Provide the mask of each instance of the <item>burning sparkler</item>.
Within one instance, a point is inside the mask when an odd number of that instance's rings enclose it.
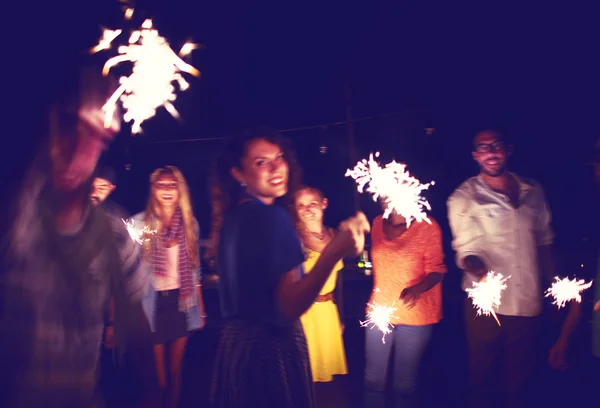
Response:
[[[581,296],[581,292],[591,287],[593,280],[587,283],[582,279],[579,280],[566,278],[562,279],[556,276],[551,286],[546,292],[545,298],[552,296],[554,299],[553,304],[557,306],[559,309],[565,306],[567,302],[574,300],[580,303],[582,299]]]
[[[379,305],[374,301],[368,304],[369,310],[367,313],[367,319],[364,321],[360,321],[361,328],[370,326],[369,329],[378,328],[382,333],[382,343],[385,343],[385,335],[392,333],[393,326],[390,322],[392,318],[398,318],[392,314],[398,309],[394,307],[394,302],[391,306]],[[379,292],[379,289],[375,289],[375,292]]]
[[[383,215],[385,219],[394,211],[406,218],[408,227],[413,220],[431,223],[423,209],[432,210],[429,202],[421,196],[421,192],[428,189],[434,182],[422,184],[406,170],[406,165],[393,161],[382,168],[371,153],[368,161],[364,159],[356,164],[353,170],[348,169],[345,175],[353,178],[357,184],[357,190],[362,194],[365,187],[367,192],[372,194],[375,202],[379,197],[383,197],[388,205]],[[379,158],[379,151],[374,155]]]
[[[505,278],[502,274],[491,271],[479,282],[473,282],[473,288],[467,288],[468,297],[471,298],[474,306],[477,310],[477,314],[488,316],[491,314],[500,326],[499,320],[495,312],[501,303],[501,295],[506,286],[505,281],[511,277],[509,276]]]
[[[145,242],[149,240],[148,236],[156,233],[156,230],[150,230],[145,224],[143,228],[139,228],[135,226],[135,220],[126,220],[121,219],[125,225],[130,236],[133,241],[141,245]]]
[[[105,115],[105,125],[110,124],[119,99],[125,111],[123,118],[126,122],[133,121],[132,130],[133,134],[141,132],[141,123],[155,115],[157,109],[162,106],[175,118],[179,118],[179,114],[172,103],[176,99],[175,88],[172,82],[177,82],[179,89],[183,91],[189,88],[189,83],[183,78],[183,72],[196,76],[201,75],[198,70],[185,62],[180,58],[188,54],[199,46],[191,43],[184,44],[178,55],[173,51],[164,37],[160,36],[157,30],[153,28],[152,20],[148,19],[143,22],[140,30],[136,30],[131,33],[127,45],[118,46],[119,55],[109,59],[104,65],[103,74],[107,75],[112,67],[124,62],[133,62],[132,74],[127,77],[121,77],[119,81],[120,86],[107,101],[103,108]],[[105,30],[102,37],[97,45],[91,49],[92,54],[110,48],[114,40],[120,36],[123,30]],[[125,19],[131,19],[133,12],[133,8],[127,8],[125,12]]]

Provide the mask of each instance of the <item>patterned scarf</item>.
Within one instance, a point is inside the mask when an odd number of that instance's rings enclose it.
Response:
[[[189,255],[187,247],[187,242],[182,214],[180,209],[177,209],[173,217],[171,228],[164,228],[157,234],[153,240],[152,251],[152,268],[155,275],[163,277],[167,274],[166,270],[167,258],[166,250],[167,244],[175,239],[179,247],[178,262],[178,268],[180,288],[179,297],[179,311],[186,311],[195,305],[194,290],[194,279]]]

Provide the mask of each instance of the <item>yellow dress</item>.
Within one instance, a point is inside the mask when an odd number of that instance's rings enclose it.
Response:
[[[319,303],[315,303],[300,317],[304,330],[308,347],[313,379],[314,382],[332,382],[334,375],[343,375],[348,373],[340,319],[337,306],[332,300]],[[335,266],[319,295],[324,295],[334,291],[336,285],[338,273],[343,267],[341,260]],[[306,274],[310,272],[321,253],[305,248],[306,258],[303,266]]]

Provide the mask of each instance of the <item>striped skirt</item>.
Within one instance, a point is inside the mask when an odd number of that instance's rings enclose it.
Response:
[[[218,349],[211,393],[211,408],[218,408],[274,407],[281,408],[314,408],[314,393],[307,347],[302,327],[299,320],[290,328],[274,328],[255,322],[233,320],[227,322],[222,331]]]

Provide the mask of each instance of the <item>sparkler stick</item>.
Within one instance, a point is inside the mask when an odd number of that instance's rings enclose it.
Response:
[[[562,279],[556,276],[550,288],[546,290],[545,297],[554,297],[552,304],[556,305],[559,309],[565,306],[567,302],[575,300],[579,303],[582,301],[581,292],[591,287],[593,280],[586,284],[584,279],[579,280],[566,278]]]
[[[154,116],[158,108],[163,107],[175,118],[179,118],[179,114],[172,103],[176,98],[174,82],[178,84],[179,90],[184,91],[189,88],[189,83],[184,79],[182,72],[198,77],[201,73],[195,68],[181,59],[199,46],[192,43],[185,43],[178,54],[173,51],[164,37],[160,36],[157,30],[153,28],[152,20],[148,19],[142,23],[141,28],[132,32],[128,40],[128,45],[119,46],[117,50],[120,55],[113,57],[106,61],[102,73],[107,76],[112,68],[124,62],[133,62],[133,68],[130,76],[124,76],[119,79],[120,86],[107,101],[103,108],[105,115],[105,125],[111,122],[119,99],[125,111],[123,118],[126,122],[132,122],[132,133],[141,133],[141,123]],[[89,51],[93,53],[110,49],[114,40],[122,34],[122,29],[112,30],[106,29],[103,34],[98,44]],[[127,21],[133,17],[133,8],[127,6],[124,16]]]
[[[392,161],[382,168],[371,153],[368,161],[364,159],[356,164],[353,170],[348,169],[344,176],[353,178],[357,184],[357,190],[362,194],[366,186],[366,191],[372,194],[374,202],[381,196],[388,205],[383,215],[387,219],[393,211],[405,217],[409,227],[413,220],[418,222],[425,221],[431,223],[423,209],[432,210],[429,202],[421,196],[422,191],[428,189],[434,182],[422,184],[406,170],[406,165]],[[377,151],[375,158],[380,156]]]
[[[130,236],[133,241],[141,245],[146,241],[150,240],[149,235],[155,234],[157,230],[150,230],[145,224],[143,228],[139,228],[135,226],[135,220],[126,220],[121,219],[125,225]]]
[[[493,316],[499,326],[501,325],[495,312],[501,303],[501,295],[506,286],[505,281],[511,277],[509,276],[505,278],[502,274],[490,271],[482,281],[478,282],[473,282],[473,287],[466,289],[469,298],[471,298],[474,306],[477,310],[477,315]]]
[[[385,335],[392,333],[393,326],[390,322],[392,318],[398,318],[392,314],[398,309],[394,307],[394,302],[391,306],[379,305],[374,301],[371,303],[367,303],[370,309],[367,313],[367,319],[364,321],[360,321],[361,328],[370,326],[369,329],[378,328],[382,333],[382,343],[385,343]],[[375,289],[375,292],[379,292],[379,289]]]

